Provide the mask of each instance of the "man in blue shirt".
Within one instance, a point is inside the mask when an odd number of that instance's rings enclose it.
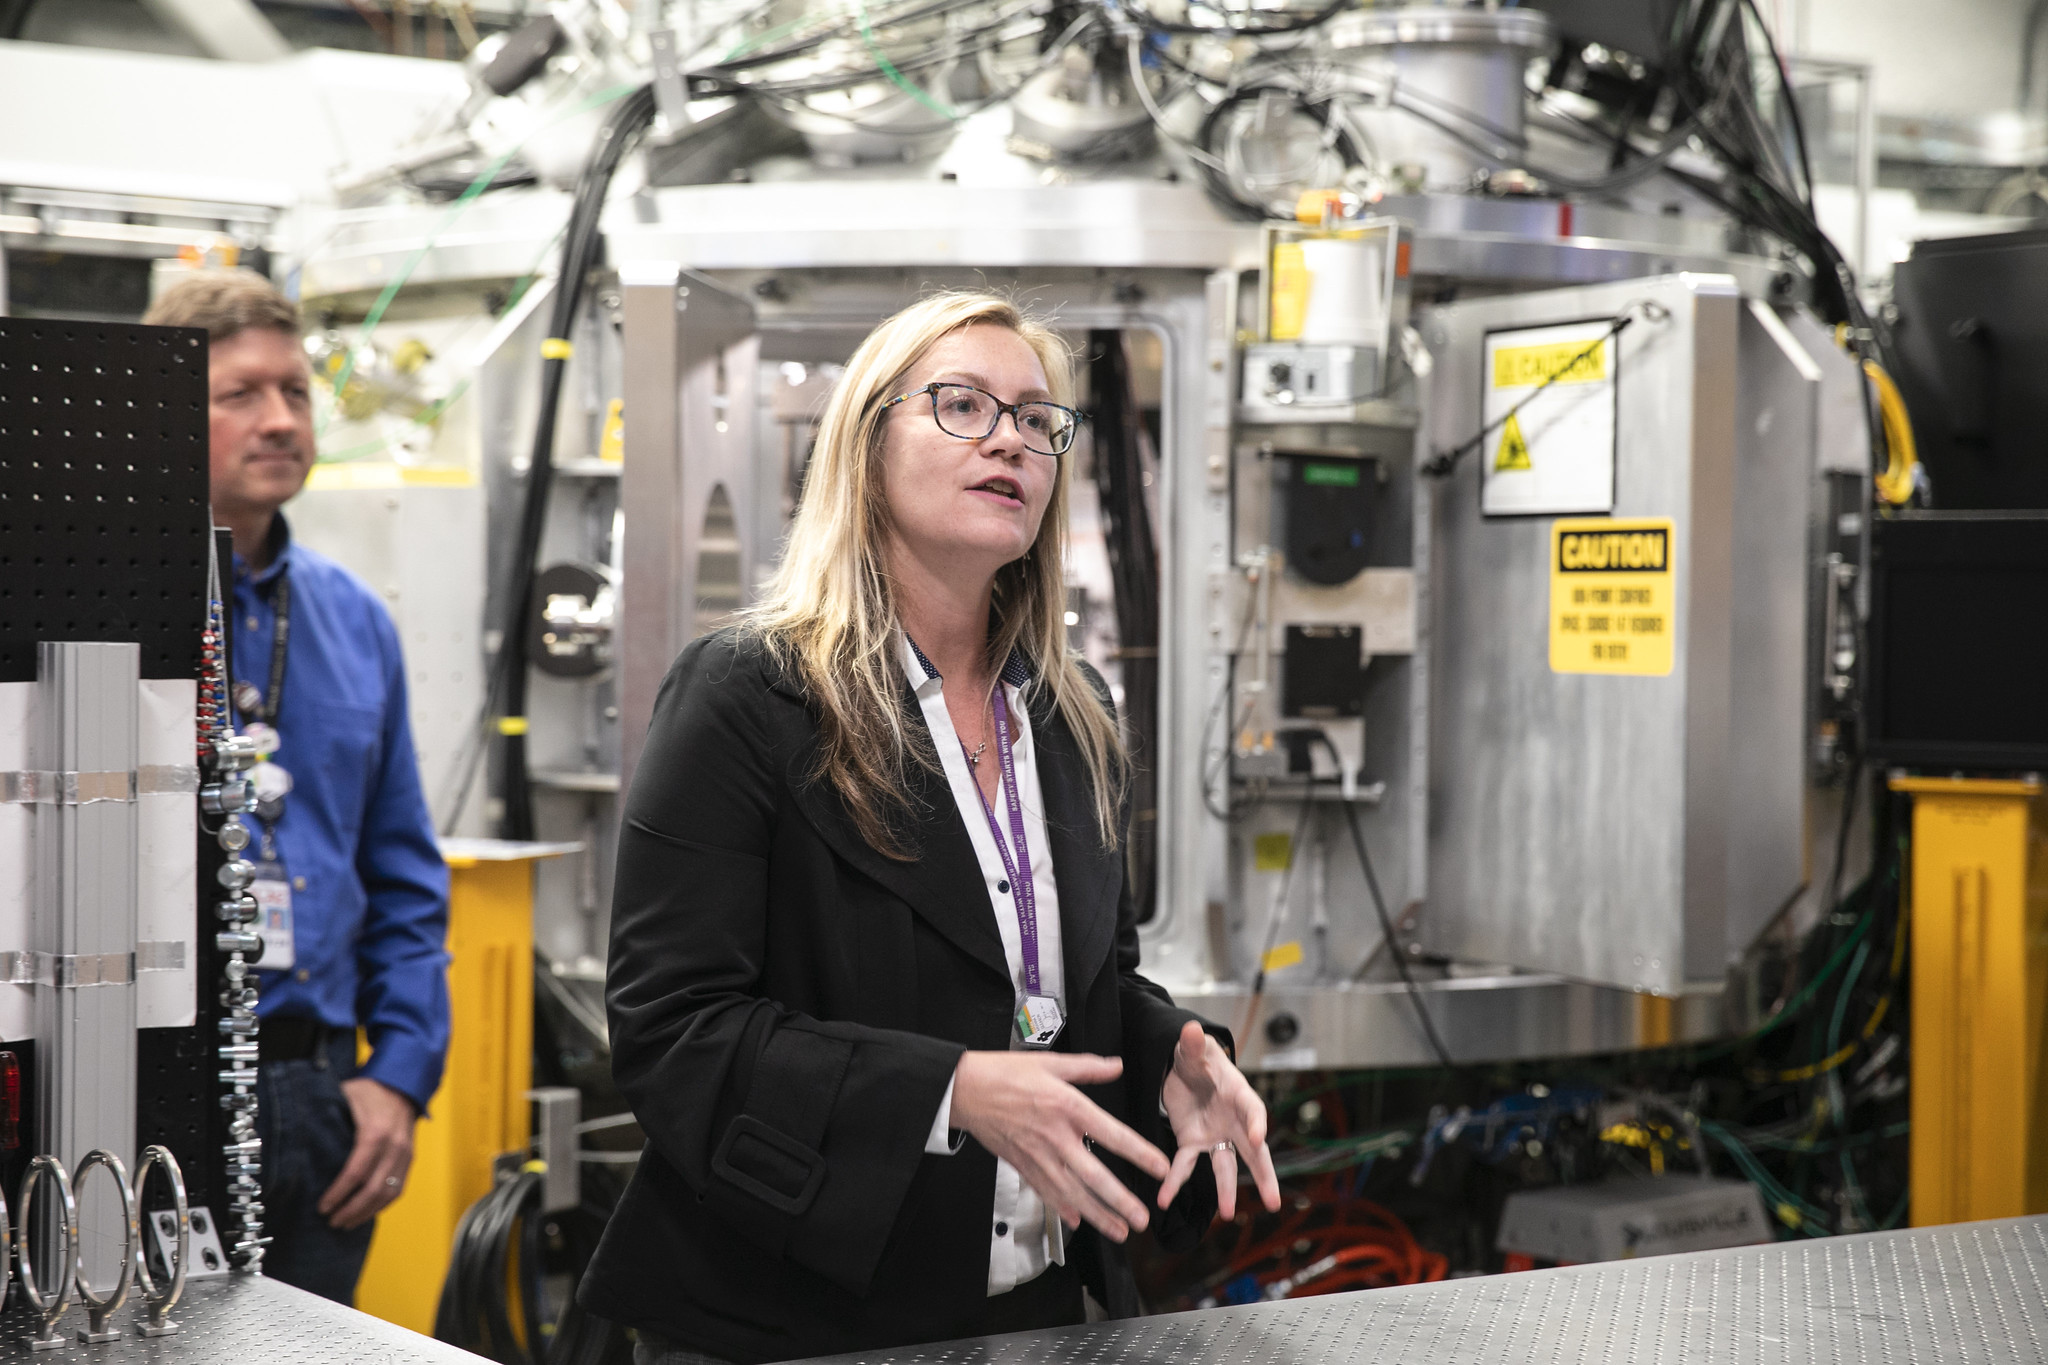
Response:
[[[280,506],[301,490],[315,458],[309,371],[295,306],[259,274],[236,270],[195,276],[167,290],[145,322],[206,328],[210,339],[211,499],[215,522],[231,529],[235,554],[230,620],[236,723],[259,740],[257,838],[250,851],[263,918],[258,1131],[263,1143],[267,1274],[342,1303],[352,1300],[378,1212],[401,1193],[412,1154],[413,1128],[439,1084],[450,1029],[446,970],[447,875],[423,795],[408,719],[404,668],[394,623],[371,590],[330,559],[293,542]],[[356,1029],[367,1031],[371,1056],[356,1066]]]

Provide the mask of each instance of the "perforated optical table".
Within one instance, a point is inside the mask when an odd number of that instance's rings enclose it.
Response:
[[[135,1330],[143,1315],[135,1294],[113,1319],[124,1335],[117,1342],[89,1345],[75,1341],[87,1317],[75,1300],[58,1325],[64,1347],[32,1352],[26,1338],[35,1330],[32,1319],[16,1301],[0,1317],[0,1361],[35,1361],[39,1365],[307,1365],[337,1361],[357,1365],[475,1365],[482,1358],[270,1279],[239,1276],[189,1281],[171,1316],[181,1329],[170,1337],[144,1338]]]
[[[2048,1218],[2036,1217],[1799,1242],[1489,1277],[1198,1312],[832,1358],[835,1365],[1173,1365],[1200,1360],[1243,1365],[1509,1365],[1789,1365],[1806,1362],[1882,1365],[2012,1365],[2048,1361]]]

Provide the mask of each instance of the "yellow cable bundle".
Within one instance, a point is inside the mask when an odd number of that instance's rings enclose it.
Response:
[[[1874,360],[1865,359],[1863,363],[1864,372],[1876,389],[1889,458],[1887,468],[1873,476],[1873,489],[1883,501],[1894,506],[1902,506],[1910,500],[1914,486],[1914,474],[1918,461],[1911,426],[1903,399],[1895,383],[1881,365]]]

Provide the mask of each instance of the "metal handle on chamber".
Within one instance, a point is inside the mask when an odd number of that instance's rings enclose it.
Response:
[[[171,1151],[159,1144],[146,1148],[134,1176],[132,1208],[142,1207],[145,1183],[152,1168],[161,1166],[172,1190],[176,1223],[174,1255],[170,1257],[168,1284],[160,1290],[148,1268],[146,1255],[139,1237],[134,1248],[133,1267],[142,1290],[142,1300],[148,1314],[138,1330],[145,1337],[162,1337],[176,1332],[179,1326],[167,1316],[181,1295],[185,1283],[190,1233],[190,1220],[187,1192],[180,1167]]]
[[[16,1222],[13,1228],[21,1294],[40,1326],[39,1332],[28,1341],[32,1350],[55,1349],[66,1345],[54,1330],[69,1304],[79,1266],[78,1210],[71,1183],[62,1163],[48,1154],[35,1156],[21,1179],[16,1202]],[[46,1297],[38,1284],[30,1247],[34,1191],[42,1175],[51,1177],[62,1200],[62,1217],[58,1225],[63,1235],[65,1270],[58,1278],[53,1298]]]
[[[88,1325],[77,1333],[81,1343],[96,1344],[118,1340],[122,1334],[119,1328],[110,1326],[109,1320],[125,1301],[132,1285],[139,1246],[135,1195],[125,1166],[118,1156],[104,1149],[94,1149],[79,1161],[74,1180],[75,1189],[81,1191],[93,1169],[106,1168],[113,1178],[121,1205],[123,1221],[123,1241],[120,1259],[120,1273],[114,1288],[104,1297],[96,1296],[87,1278],[82,1255],[73,1254],[72,1266],[77,1294],[88,1313]]]

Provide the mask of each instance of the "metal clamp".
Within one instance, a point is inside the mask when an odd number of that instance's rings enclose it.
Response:
[[[175,1254],[171,1258],[168,1285],[160,1290],[148,1267],[147,1257],[139,1240],[135,1248],[134,1270],[141,1287],[146,1317],[138,1329],[144,1337],[159,1337],[176,1333],[179,1325],[167,1316],[182,1294],[185,1282],[190,1239],[190,1219],[187,1192],[180,1168],[172,1152],[159,1144],[145,1148],[134,1178],[133,1207],[142,1206],[144,1187],[151,1169],[160,1165],[171,1187],[176,1218]]]
[[[21,1295],[40,1324],[38,1334],[27,1340],[32,1350],[59,1349],[67,1344],[55,1334],[56,1325],[70,1304],[79,1262],[78,1210],[72,1186],[63,1164],[54,1157],[45,1154],[34,1156],[22,1178],[16,1198],[16,1222],[13,1229]],[[62,1215],[56,1224],[63,1237],[65,1267],[57,1282],[53,1298],[46,1297],[38,1283],[30,1248],[33,1196],[40,1178],[46,1174],[54,1181],[62,1202]]]
[[[104,1297],[96,1296],[88,1280],[81,1255],[72,1256],[76,1293],[88,1312],[88,1324],[77,1333],[78,1342],[96,1344],[118,1340],[122,1334],[118,1328],[109,1325],[109,1320],[126,1300],[132,1284],[140,1246],[135,1195],[124,1163],[114,1154],[104,1149],[95,1149],[82,1158],[76,1170],[75,1185],[81,1191],[88,1176],[96,1168],[106,1168],[113,1177],[121,1204],[123,1221],[123,1242],[120,1260],[121,1271],[114,1288]]]

